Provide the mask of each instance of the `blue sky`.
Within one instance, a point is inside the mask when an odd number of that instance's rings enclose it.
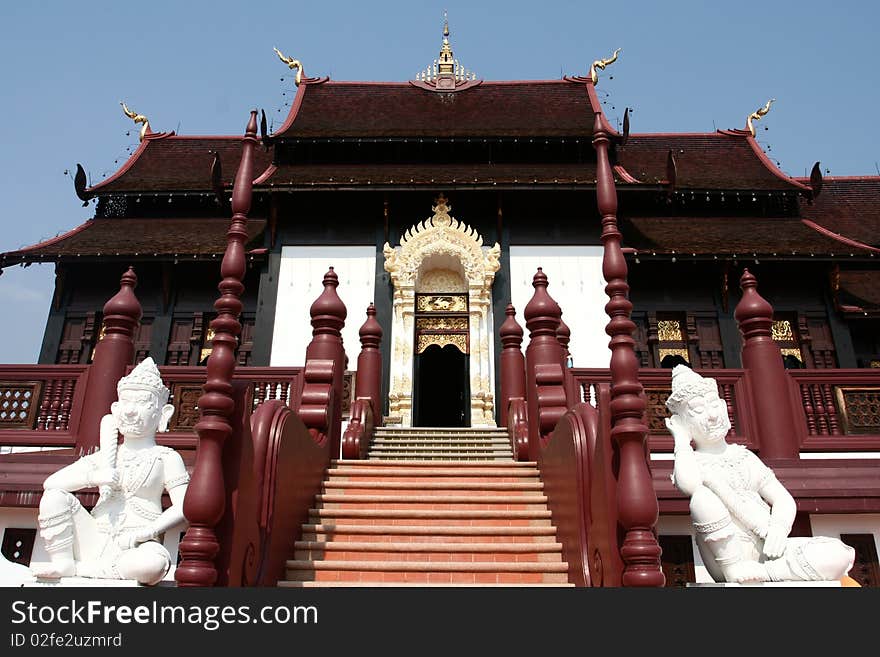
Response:
[[[817,159],[833,175],[877,175],[880,156],[876,32],[880,19],[880,2],[824,2],[620,2],[336,2],[312,3],[168,2],[157,0],[142,5],[116,2],[33,2],[0,4],[0,67],[4,102],[0,103],[0,191],[5,206],[0,251],[15,250],[76,226],[93,214],[74,196],[71,173],[81,161],[94,184],[120,167],[137,143],[137,132],[118,106],[120,100],[149,117],[154,130],[175,130],[182,134],[241,134],[250,108],[263,108],[280,123],[292,91],[287,69],[274,57],[273,46],[303,61],[306,73],[342,80],[407,80],[438,56],[444,8],[448,10],[455,56],[484,79],[557,79],[563,74],[585,74],[591,62],[621,46],[620,60],[604,73],[598,89],[607,95],[606,113],[614,119],[631,106],[633,132],[697,132],[744,126],[745,116],[773,96],[778,101],[759,125],[759,141],[787,174],[803,176]],[[0,278],[0,306],[8,310],[0,344],[0,364],[36,361],[52,291],[52,265],[8,268]]]

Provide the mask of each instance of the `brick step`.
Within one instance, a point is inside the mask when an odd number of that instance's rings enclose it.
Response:
[[[296,560],[329,558],[330,554],[367,553],[384,554],[399,553],[406,555],[406,559],[401,556],[399,560],[412,560],[412,554],[449,554],[459,557],[447,560],[483,561],[502,560],[518,561],[527,560],[537,561],[541,560],[550,561],[561,560],[562,543],[548,541],[525,543],[485,543],[472,541],[467,543],[453,542],[407,542],[391,541],[382,543],[366,541],[316,541],[300,540],[295,543],[294,550],[302,556],[294,556]],[[498,559],[499,555],[506,555],[505,559]],[[530,559],[522,559],[518,557],[530,557]],[[355,560],[359,557],[348,557]]]
[[[510,443],[506,441],[457,441],[449,440],[445,441],[421,439],[411,440],[392,440],[384,439],[382,440],[374,440],[370,445],[370,449],[413,449],[422,448],[458,450],[483,449],[510,450]]]
[[[324,561],[288,560],[286,564],[286,579],[297,581],[358,581],[407,582],[428,584],[434,582],[455,583],[459,582],[478,583],[526,583],[567,582],[568,565],[564,562],[444,562],[422,561],[374,561],[354,560]]]
[[[375,435],[445,435],[508,436],[507,430],[494,428],[461,428],[439,427],[434,428],[426,427],[376,427],[374,431]]]
[[[330,508],[327,504],[344,505],[364,505],[399,504],[403,503],[416,505],[421,504],[439,505],[448,504],[487,504],[546,505],[547,496],[531,493],[521,493],[517,495],[419,495],[344,494],[317,494],[316,499],[317,505],[321,508]]]
[[[501,484],[522,483],[533,485],[540,482],[537,476],[525,477],[465,477],[443,476],[426,477],[422,475],[401,477],[395,476],[373,476],[358,475],[354,476],[331,477],[326,480],[325,485],[349,484],[355,486],[363,484],[385,484],[408,483],[418,486],[424,484],[437,484],[441,486],[459,484],[470,486],[484,482],[489,482]]]
[[[448,451],[430,452],[420,450],[415,452],[409,453],[398,451],[385,450],[381,451],[368,450],[367,459],[376,458],[385,460],[392,459],[400,461],[413,460],[429,460],[433,459],[440,460],[447,460],[454,455],[459,460],[485,460],[488,456],[498,460],[504,460],[508,461],[512,460],[511,452],[489,452],[485,451],[468,453],[464,452],[456,453]]]
[[[567,582],[515,583],[499,583],[495,582],[489,583],[461,582],[453,583],[436,581],[443,574],[436,574],[428,583],[414,582],[369,582],[359,581],[355,582],[345,581],[297,581],[285,580],[278,582],[278,587],[295,588],[356,587],[452,587],[570,587],[575,586]]]
[[[464,520],[487,519],[531,519],[538,520],[545,519],[549,520],[551,516],[550,511],[545,509],[523,510],[484,510],[450,509],[446,510],[414,509],[403,510],[349,509],[341,508],[333,509],[313,508],[309,510],[309,517],[330,518],[362,518],[385,519],[417,518],[434,519],[459,519]]]
[[[353,476],[376,477],[427,477],[433,479],[437,477],[452,477],[462,479],[484,478],[489,477],[530,478],[534,479],[539,475],[533,470],[520,469],[516,470],[498,469],[493,470],[485,469],[477,469],[464,471],[446,468],[431,469],[427,468],[409,468],[405,465],[398,468],[385,468],[366,471],[362,469],[342,468],[331,469],[328,473],[328,477]]]
[[[426,442],[421,444],[409,444],[391,443],[379,444],[373,443],[370,448],[371,452],[384,451],[413,452],[419,451],[436,452],[442,451],[456,452],[511,452],[509,444],[494,445],[489,443],[471,444],[467,445],[463,444],[439,443],[435,441]]]
[[[422,482],[389,480],[385,481],[360,481],[356,479],[343,481],[328,481],[324,486],[324,492],[338,492],[343,494],[363,490],[416,490],[425,492],[432,491],[444,491],[454,495],[453,491],[470,491],[479,490],[487,493],[513,491],[543,491],[543,485],[540,481],[530,482],[487,482],[483,480],[476,480],[469,482],[440,482],[432,481]]]
[[[507,468],[518,469],[531,469],[537,473],[537,461],[514,461],[505,464],[494,461],[487,461],[483,463],[472,463],[462,464],[456,461],[451,461],[446,464],[433,461],[423,463],[414,462],[406,464],[405,468],[412,469],[422,467],[434,469],[448,465],[458,472],[462,470],[478,469],[483,467],[493,469],[503,469]],[[342,467],[350,467],[364,469],[372,469],[381,468],[386,465],[390,465],[396,468],[401,467],[397,462],[384,462],[380,460],[353,460],[333,459],[331,463],[331,468]]]
[[[371,525],[357,524],[325,523],[302,525],[302,540],[317,540],[321,537],[328,537],[335,541],[351,539],[357,541],[394,541],[401,542],[407,540],[416,542],[439,541],[451,542],[455,541],[486,542],[493,540],[512,542],[517,541],[528,542],[547,541],[549,537],[555,537],[555,529],[552,525],[516,526],[478,525],[465,526],[408,524],[404,525],[379,524]]]

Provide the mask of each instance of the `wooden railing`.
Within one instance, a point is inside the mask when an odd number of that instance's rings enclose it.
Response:
[[[792,402],[798,411],[797,417],[802,418],[802,422],[798,428],[801,448],[805,451],[867,451],[880,450],[880,369],[822,369],[818,370],[789,370],[793,382],[792,391]]]
[[[76,444],[83,399],[91,365],[0,365],[0,446],[23,447],[72,447]],[[176,407],[169,424],[169,432],[157,435],[158,443],[175,448],[192,449],[198,445],[194,427],[199,417],[197,404],[205,378],[205,368],[196,366],[167,366],[160,369],[165,384],[171,392],[170,402]],[[251,382],[252,410],[264,401],[274,399],[282,402],[294,411],[298,410],[303,384],[302,367],[241,367],[236,369],[233,380]]]
[[[715,378],[718,383],[719,395],[726,401],[732,426],[727,439],[756,449],[749,410],[751,393],[745,369],[730,369],[696,370],[701,374]],[[639,369],[639,379],[642,384],[647,403],[646,412],[646,423],[649,429],[648,442],[651,451],[662,452],[672,452],[673,440],[666,427],[664,420],[669,414],[665,406],[665,402],[671,392],[671,369]],[[595,386],[600,383],[611,383],[610,370],[603,369],[573,368],[568,371],[573,379],[581,401],[595,403]]]
[[[88,365],[0,365],[0,445],[22,447],[72,447],[75,443],[75,433],[78,426],[85,381]]]

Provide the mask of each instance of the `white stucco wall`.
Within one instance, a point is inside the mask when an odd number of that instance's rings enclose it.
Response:
[[[811,514],[810,521],[813,535],[840,538],[841,534],[873,534],[876,552],[880,556],[880,514]]]
[[[305,351],[312,337],[312,329],[309,319],[309,308],[323,290],[322,280],[329,267],[333,266],[339,278],[338,295],[346,306],[348,315],[342,333],[350,370],[354,369],[360,349],[358,330],[366,319],[366,308],[374,299],[376,249],[374,245],[364,246],[283,246],[281,260],[270,366],[302,366],[305,361]]]
[[[605,281],[602,275],[602,246],[510,246],[510,269],[512,302],[517,310],[517,321],[525,328],[524,308],[534,293],[532,281],[538,267],[542,267],[549,280],[548,293],[563,309],[563,319],[571,330],[571,341],[569,347],[575,367],[608,368],[610,360],[609,338],[604,329],[608,321],[604,308],[607,298],[604,290]],[[528,345],[529,339],[526,329],[522,348]]]

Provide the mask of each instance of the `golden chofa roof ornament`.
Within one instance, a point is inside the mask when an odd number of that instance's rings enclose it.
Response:
[[[119,101],[125,115],[129,118],[133,120],[135,124],[142,124],[138,140],[143,141],[146,135],[152,133],[149,123],[149,121],[145,115],[139,114],[130,110],[124,102]]]
[[[276,48],[272,48],[282,62],[288,65],[288,67],[292,70],[296,69],[295,80],[296,87],[301,84],[304,73],[302,64],[299,60],[287,57],[280,51]]]
[[[759,120],[769,112],[771,104],[777,100],[774,98],[767,101],[767,103],[762,107],[751,113],[747,118],[746,127],[752,137],[756,137],[756,131],[752,120]]]
[[[453,51],[449,41],[450,34],[447,15],[444,11],[444,21],[443,38],[438,59],[434,60],[431,65],[416,74],[415,80],[437,86],[439,88],[453,88],[458,84],[476,80],[476,74],[462,66],[459,60],[455,59]]]
[[[622,48],[617,48],[609,59],[598,60],[594,61],[590,67],[589,72],[589,76],[591,79],[594,86],[598,84],[598,74],[596,70],[597,68],[603,70],[609,65],[617,61],[619,52],[621,52]]]

